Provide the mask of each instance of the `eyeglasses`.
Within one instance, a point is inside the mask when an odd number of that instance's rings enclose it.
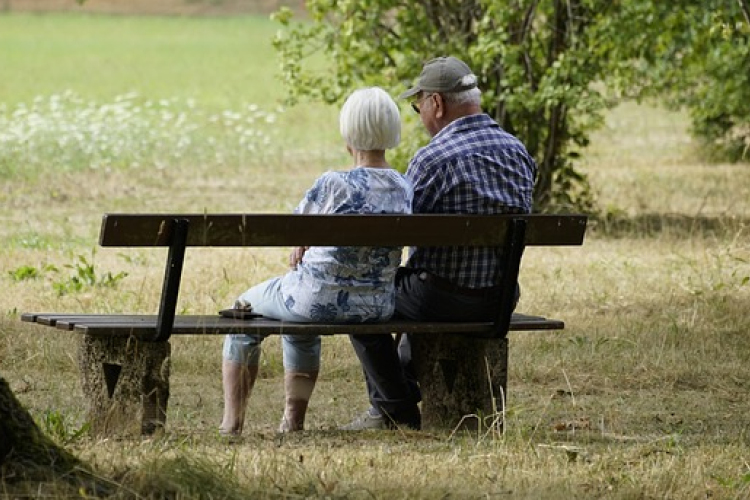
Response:
[[[422,98],[415,101],[411,102],[411,106],[414,111],[418,114],[421,114],[421,110],[420,108],[421,102],[422,102],[433,95],[434,95],[434,93],[432,94],[428,94],[422,97]]]

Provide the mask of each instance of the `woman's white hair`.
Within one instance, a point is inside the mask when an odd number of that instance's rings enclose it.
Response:
[[[448,104],[454,104],[458,105],[463,104],[470,104],[479,105],[481,101],[481,91],[476,87],[471,89],[459,92],[447,93],[440,93]]]
[[[401,125],[400,115],[398,107],[389,94],[379,87],[369,87],[356,90],[347,99],[340,112],[340,132],[345,141],[351,148],[362,151],[379,150],[384,150],[396,147],[400,143]]]

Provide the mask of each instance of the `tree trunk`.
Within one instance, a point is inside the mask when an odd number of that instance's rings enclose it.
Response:
[[[750,3],[746,0],[738,0],[738,2],[742,11],[744,17],[747,23],[750,25]]]
[[[475,339],[457,335],[444,334],[440,335],[416,335],[411,338],[414,368],[422,393],[422,424],[424,429],[462,429],[473,430],[502,429],[505,404],[505,393],[507,382],[507,339]]]
[[[57,445],[40,430],[28,412],[16,398],[5,379],[0,376],[0,479],[4,485],[18,484],[19,488],[18,494],[24,494],[23,484],[27,485],[34,492],[39,492],[39,482],[48,482],[61,483],[73,487],[78,493],[82,489],[99,494],[108,490],[108,486],[95,477],[87,466],[73,455]],[[7,492],[10,486],[5,486]]]

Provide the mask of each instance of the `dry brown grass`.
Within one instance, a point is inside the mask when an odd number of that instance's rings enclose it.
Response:
[[[367,405],[358,364],[345,338],[324,338],[323,371],[309,417],[309,432],[281,437],[274,433],[282,407],[280,348],[276,337],[266,341],[262,376],[250,403],[246,435],[235,441],[222,440],[215,431],[221,415],[220,338],[181,337],[172,339],[174,360],[167,433],[145,440],[76,439],[67,446],[130,492],[142,496],[292,498],[750,498],[749,422],[750,348],[747,337],[750,320],[750,261],[747,166],[707,165],[693,158],[680,118],[653,108],[626,106],[613,113],[607,130],[600,134],[587,164],[603,205],[629,222],[615,230],[603,224],[593,227],[582,249],[528,249],[523,266],[521,311],[563,318],[568,328],[560,333],[512,333],[507,434],[393,433],[345,434],[334,430]],[[158,298],[164,254],[161,250],[97,249],[94,258],[96,270],[130,273],[116,288],[97,288],[59,297],[50,286],[59,274],[16,283],[8,273],[22,265],[41,267],[50,263],[63,270],[81,254],[90,258],[103,211],[288,211],[324,166],[283,161],[239,175],[231,170],[189,165],[180,171],[141,171],[61,174],[26,185],[4,180],[0,191],[9,202],[0,231],[1,300],[5,309],[0,324],[0,370],[40,423],[46,411],[63,415],[71,432],[83,424],[86,406],[78,387],[75,336],[20,323],[16,315],[22,311],[154,311]],[[284,251],[189,250],[179,308],[185,312],[210,313],[230,303],[249,284],[284,271]],[[646,225],[646,217],[662,221],[658,229]],[[702,217],[715,222],[710,227],[694,222]]]

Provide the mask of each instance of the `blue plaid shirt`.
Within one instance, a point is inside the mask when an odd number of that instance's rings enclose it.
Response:
[[[532,196],[537,167],[533,159],[519,140],[506,132],[486,114],[465,116],[451,123],[432,138],[429,144],[419,150],[410,162],[406,175],[414,186],[413,213],[479,214],[530,213],[532,206]],[[495,287],[494,279],[497,271],[497,260],[494,249],[483,247],[411,247],[406,267],[427,270],[459,286],[473,288]]]

